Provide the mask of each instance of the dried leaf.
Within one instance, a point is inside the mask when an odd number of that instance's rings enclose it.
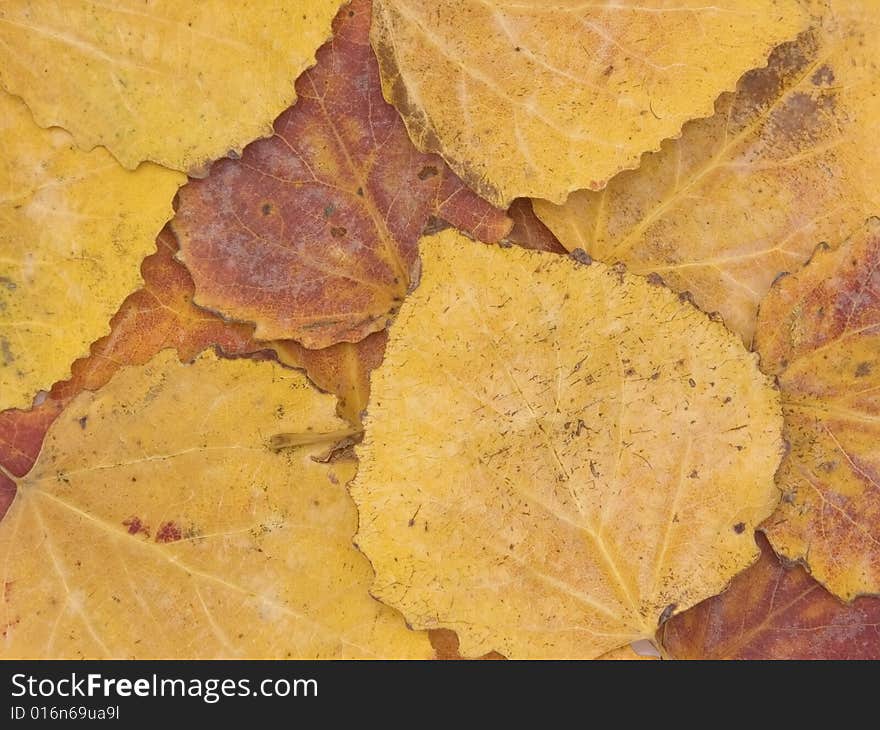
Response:
[[[299,0],[295,3],[262,2],[244,4],[230,0],[203,0],[195,2],[120,0],[105,4],[88,0],[5,0],[0,11],[0,86],[25,99],[40,127],[59,126],[69,129],[80,148],[106,147],[125,167],[133,169],[146,159],[180,171],[197,172],[213,159],[237,151],[254,138],[271,134],[271,121],[295,100],[293,83],[299,74],[314,63],[314,51],[325,41],[341,0]]]
[[[772,478],[782,453],[779,396],[735,336],[666,289],[598,263],[587,267],[568,258],[516,248],[484,247],[448,231],[421,241],[423,271],[420,286],[405,302],[391,331],[385,362],[375,371],[363,442],[356,450],[362,464],[351,490],[360,511],[357,542],[377,571],[372,594],[402,611],[413,628],[455,628],[461,639],[463,656],[477,656],[493,649],[508,657],[592,657],[654,634],[660,620],[715,593],[758,556],[751,529],[772,511],[779,497]]]
[[[657,149],[662,140],[678,135],[685,120],[711,115],[713,102],[720,92],[730,90],[745,71],[763,64],[773,47],[802,31],[805,19],[795,0],[725,0],[709,5],[699,0],[670,3],[663,0],[598,5],[569,0],[550,4],[539,0],[512,4],[494,0],[437,0],[429,4],[409,0],[376,0],[371,40],[380,62],[385,97],[398,107],[418,148],[442,154],[455,171],[475,190],[498,206],[508,206],[516,196],[542,197],[561,204],[570,191],[582,188],[600,189],[619,171],[636,167],[643,152]]]
[[[385,341],[385,333],[377,333],[354,345],[346,343],[322,350],[308,350],[290,341],[261,342],[253,338],[253,328],[243,324],[226,322],[219,317],[192,304],[194,285],[187,271],[174,257],[178,250],[177,240],[167,227],[157,238],[157,252],[145,259],[141,267],[144,286],[127,298],[111,321],[111,334],[93,343],[89,357],[76,361],[71,368],[72,377],[53,386],[46,400],[29,411],[11,410],[0,412],[0,465],[14,476],[23,477],[33,466],[47,429],[68,402],[83,390],[96,390],[105,385],[116,371],[124,365],[143,365],[163,348],[174,348],[182,361],[189,361],[211,346],[231,356],[274,352],[283,364],[304,369],[314,384],[338,397],[340,414],[357,426],[369,392],[369,372],[381,362]],[[0,498],[0,519],[5,512]]]
[[[835,251],[820,249],[804,270],[779,280],[761,306],[756,339],[764,370],[777,377],[782,393],[786,437],[792,447],[776,479],[784,496],[776,513],[764,528],[775,549],[788,558],[805,561],[813,576],[838,596],[848,600],[862,593],[880,593],[880,220],[873,219]]]
[[[310,350],[290,340],[272,342],[272,346],[281,362],[287,365],[304,369],[314,383],[321,389],[336,395],[339,400],[339,414],[354,425],[359,424],[369,396],[371,371],[382,363],[388,335],[383,331],[371,335],[357,343],[341,343],[318,350]]]
[[[758,536],[763,555],[757,563],[736,577],[724,592],[673,618],[661,630],[663,647],[668,657],[678,659],[880,659],[880,599],[862,598],[849,605],[843,604],[814,581],[801,566],[785,567],[774,554],[765,539]]]
[[[87,353],[89,344],[108,332],[110,319],[122,300],[140,284],[139,263],[151,250],[157,233],[173,213],[171,202],[184,176],[147,163],[134,172],[123,171],[104,149],[86,153],[76,149],[66,131],[38,129],[21,102],[0,91],[0,133],[4,140],[4,153],[0,162],[0,409],[28,407],[38,391],[67,376],[72,360]]]
[[[876,141],[880,132],[880,97],[877,93],[880,21],[874,2],[836,0],[833,11],[825,9],[817,28],[773,52],[768,68],[746,73],[734,93],[723,95],[716,104],[715,117],[686,124],[680,140],[666,142],[658,154],[644,156],[640,169],[620,175],[602,192],[579,191],[563,207],[535,200],[535,211],[569,250],[580,248],[608,264],[623,260],[633,273],[659,273],[673,289],[690,291],[703,310],[720,312],[728,326],[751,343],[758,305],[778,273],[795,269],[805,262],[819,240],[840,241],[880,207],[880,191],[874,178],[880,162]]]
[[[303,376],[271,362],[220,360],[209,351],[190,365],[181,364],[174,353],[166,350],[144,366],[122,369],[100,392],[79,394],[51,428],[36,466],[19,484],[17,495],[0,527],[0,553],[6,589],[2,609],[5,640],[0,655],[7,657],[429,657],[433,653],[427,635],[409,631],[398,615],[369,597],[367,590],[371,573],[369,563],[350,546],[358,518],[343,485],[355,472],[352,460],[325,465],[313,459],[346,424],[334,415],[335,399],[312,388]],[[277,434],[311,435],[298,448],[272,449],[268,442]]]
[[[357,341],[383,328],[409,288],[417,255],[417,239],[431,216],[439,216],[487,241],[497,241],[511,226],[505,215],[470,193],[437,156],[420,154],[412,145],[396,112],[382,100],[375,59],[368,44],[370,2],[357,0],[335,20],[333,41],[317,52],[318,64],[296,83],[300,101],[276,120],[274,137],[249,145],[240,161],[223,160],[215,165],[208,179],[192,182],[180,192],[180,204],[173,225],[181,243],[182,259],[195,278],[197,303],[235,320],[254,322],[259,339],[294,339],[313,349],[345,341]]]
[[[551,231],[534,213],[531,201],[525,198],[518,198],[508,210],[508,216],[513,222],[513,227],[505,240],[528,249],[545,251],[565,254],[566,250]]]

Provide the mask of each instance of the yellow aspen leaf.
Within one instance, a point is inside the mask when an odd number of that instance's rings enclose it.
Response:
[[[314,389],[304,376],[270,361],[222,360],[209,351],[189,365],[180,363],[174,350],[165,350],[145,365],[121,369],[103,389],[78,395],[50,428],[37,464],[18,484],[16,496],[0,526],[0,561],[5,600],[0,603],[0,625],[5,627],[0,657],[262,658],[383,657],[429,658],[434,653],[426,634],[407,630],[401,617],[369,596],[370,565],[350,544],[358,517],[344,486],[356,471],[353,459],[321,464],[314,459],[350,427],[334,415],[335,399]]]
[[[4,141],[4,153],[0,159],[0,410],[28,407],[38,391],[69,375],[72,361],[87,354],[90,343],[109,332],[111,318],[124,298],[141,284],[140,263],[154,249],[156,236],[173,213],[172,199],[185,178],[182,174],[147,163],[133,172],[122,169],[105,150],[97,149],[87,153],[76,148],[69,134],[59,129],[43,130],[36,126],[22,102],[0,91],[0,134]]]
[[[60,126],[70,131],[79,146],[87,150],[102,144],[126,167],[132,169],[145,160],[190,173],[198,173],[212,160],[237,151],[256,137],[272,135],[272,120],[295,100],[293,81],[314,62],[315,51],[330,35],[331,22],[343,0],[241,3],[231,0],[203,0],[196,2],[122,0],[106,3],[93,0],[6,0],[0,8],[0,86],[25,100],[40,127]]]
[[[812,576],[838,596],[849,601],[861,594],[880,594],[880,220],[872,219],[836,250],[819,249],[809,264],[795,274],[779,279],[761,305],[756,341],[764,370],[777,377],[782,393],[785,433],[791,448],[776,478],[783,497],[778,508],[763,528],[776,551],[807,566]]]
[[[488,247],[448,231],[422,240],[423,278],[391,327],[385,360],[374,373],[363,442],[356,449],[362,465],[350,489],[360,512],[356,542],[377,570],[371,593],[402,612],[413,628],[452,628],[459,634],[463,656],[478,656],[493,649],[510,658],[595,657],[639,639],[651,639],[664,619],[722,590],[731,578],[759,556],[752,529],[774,510],[779,495],[772,480],[783,451],[779,394],[735,335],[666,288],[602,264],[583,265],[570,258],[518,248]]]
[[[764,64],[772,48],[803,30],[807,18],[796,0],[723,0],[709,4],[699,0],[647,0],[637,3],[585,3],[580,0],[505,2],[498,0],[439,0],[428,4],[412,0],[375,0],[372,39],[380,63],[385,97],[398,107],[417,146],[424,151],[439,152],[473,189],[498,206],[507,207],[516,196],[535,196],[561,203],[570,191],[582,188],[601,189],[614,174],[637,166],[641,153],[657,149],[662,140],[679,135],[683,122],[711,114],[717,94],[732,89],[743,72]]]
[[[689,291],[702,309],[720,312],[728,326],[751,344],[758,305],[778,273],[799,268],[809,257],[818,241],[840,241],[880,208],[880,189],[875,178],[880,165],[880,95],[877,90],[880,50],[880,16],[874,1],[836,0],[828,7],[815,3],[816,27],[772,53],[768,67],[752,71],[742,78],[735,92],[719,97],[714,117],[688,123],[680,139],[666,142],[659,153],[645,156],[638,170],[623,173],[600,192],[578,191],[561,207],[542,200],[534,201],[535,211],[569,251],[579,247],[603,262],[623,261],[632,273],[658,273],[674,290]]]

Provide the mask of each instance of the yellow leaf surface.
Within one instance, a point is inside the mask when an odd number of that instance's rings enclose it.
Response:
[[[807,266],[795,274],[779,279],[761,305],[756,341],[764,371],[777,377],[782,394],[786,436],[791,449],[776,477],[783,499],[763,528],[777,553],[806,564],[812,576],[838,596],[849,601],[861,594],[880,594],[880,220],[874,218],[833,251],[821,247]]]
[[[362,464],[351,488],[360,516],[357,542],[377,571],[372,593],[401,611],[413,628],[452,628],[460,635],[462,656],[478,656],[493,649],[510,658],[572,657],[593,658],[638,639],[652,638],[661,620],[719,592],[734,575],[758,557],[752,529],[772,511],[779,497],[772,479],[782,453],[779,395],[735,336],[666,288],[600,264],[584,265],[556,254],[480,245],[449,231],[421,241],[423,271],[420,285],[405,302],[391,330],[385,361],[374,373],[363,442],[356,450]]]
[[[561,203],[570,191],[582,188],[600,189],[618,172],[637,166],[641,153],[658,148],[661,140],[678,135],[685,120],[709,115],[718,93],[732,89],[745,70],[764,65],[771,48],[802,31],[806,18],[796,0],[721,0],[710,4],[699,0],[644,0],[638,3],[585,3],[580,0],[505,2],[501,0],[438,0],[429,4],[412,0],[375,0],[372,39],[381,66],[384,96],[401,111],[414,142],[424,151],[439,152],[469,185],[497,206],[507,207],[516,196],[535,196]]]
[[[50,429],[36,466],[19,483],[15,500],[0,525],[0,561],[5,600],[0,602],[0,657],[186,657],[429,657],[433,653],[426,635],[409,631],[398,614],[369,597],[370,565],[350,544],[358,517],[344,486],[356,470],[353,460],[327,464],[315,461],[349,426],[334,415],[335,399],[314,389],[301,374],[268,361],[220,360],[210,351],[190,365],[181,364],[173,350],[165,350],[144,366],[123,369],[100,391],[77,396]]]
[[[254,138],[271,135],[273,119],[295,101],[294,80],[313,63],[315,51],[329,37],[332,19],[343,0],[299,0],[295,2],[241,2],[230,0],[201,0],[197,2],[122,0],[101,3],[94,0],[5,0],[0,7],[0,86],[25,100],[40,127],[60,126],[71,131],[78,145],[86,150],[102,144],[128,169],[148,160],[185,172],[197,172],[212,160],[241,149]]]
[[[608,264],[621,260],[634,273],[657,272],[674,290],[689,290],[703,310],[720,312],[728,326],[751,343],[758,305],[779,272],[795,270],[805,262],[819,241],[841,241],[869,215],[880,211],[880,189],[875,180],[880,164],[880,85],[880,11],[876,0],[835,0],[830,7],[815,3],[816,28],[773,52],[768,67],[745,74],[735,91],[718,99],[714,117],[686,124],[681,139],[666,142],[659,153],[645,156],[639,169],[621,174],[602,192],[578,191],[561,207],[542,200],[534,200],[535,211],[569,251],[579,247]]]
[[[0,90],[0,133],[5,149],[0,161],[0,409],[29,406],[36,393],[68,375],[74,359],[87,354],[90,343],[109,332],[109,321],[125,297],[139,286],[141,260],[155,249],[156,236],[173,213],[172,200],[185,176],[147,163],[133,172],[122,169],[104,149],[85,153],[75,147],[70,135],[60,129],[40,130],[21,102]]]

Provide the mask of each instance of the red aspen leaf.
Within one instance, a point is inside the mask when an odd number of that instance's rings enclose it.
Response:
[[[672,659],[880,659],[880,599],[863,597],[848,605],[837,599],[812,578],[802,566],[786,566],[775,555],[764,537],[758,532],[758,542],[763,552],[759,561],[735,578],[724,592],[703,602],[665,623],[659,633],[664,652]]]
[[[517,198],[508,210],[508,215],[513,222],[513,227],[506,238],[508,242],[514,243],[528,249],[564,254],[569,253],[553,233],[537,216],[533,210],[531,201],[526,198]]]
[[[783,495],[779,507],[763,527],[775,549],[790,559],[806,562],[813,576],[835,594],[847,600],[861,594],[880,594],[880,220],[874,218],[836,250],[819,249],[806,267],[777,281],[760,308],[756,341],[764,369],[777,377],[782,393],[786,437],[792,447],[775,480]]]
[[[296,83],[298,103],[276,119],[274,136],[247,146],[240,160],[220,160],[206,179],[192,181],[180,191],[178,212],[172,225],[181,243],[181,257],[194,277],[197,303],[234,320],[253,322],[259,339],[294,339],[313,349],[344,341],[355,341],[384,328],[412,283],[419,237],[430,217],[437,216],[487,242],[498,241],[511,226],[505,215],[469,192],[438,156],[422,154],[413,146],[397,113],[382,97],[377,65],[369,44],[370,2],[356,0],[336,17],[333,40],[318,51],[318,63]]]

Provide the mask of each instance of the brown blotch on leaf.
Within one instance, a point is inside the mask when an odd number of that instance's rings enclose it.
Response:
[[[166,543],[178,541],[182,539],[182,531],[174,522],[169,521],[162,524],[156,534],[155,541],[158,543]]]
[[[127,529],[128,533],[132,535],[143,534],[148,537],[150,533],[149,529],[138,516],[132,516],[122,522],[122,523]]]

